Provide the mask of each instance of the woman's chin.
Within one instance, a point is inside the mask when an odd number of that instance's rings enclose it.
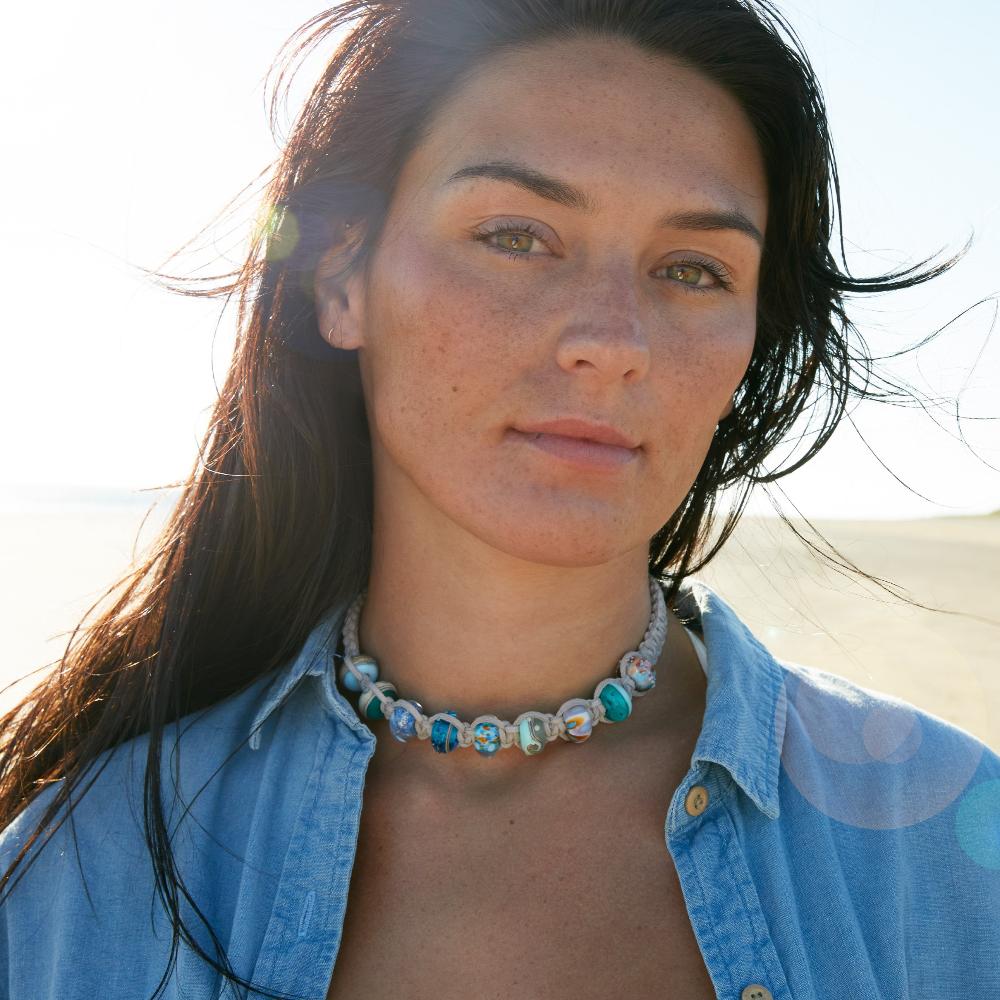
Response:
[[[470,520],[462,526],[486,545],[513,558],[542,565],[566,567],[583,567],[599,565],[621,558],[624,554],[640,546],[646,551],[649,537],[636,537],[634,528],[625,529],[620,513],[603,517],[579,514],[575,516],[570,510],[559,516],[540,513],[534,516],[523,508],[513,507],[491,518]]]

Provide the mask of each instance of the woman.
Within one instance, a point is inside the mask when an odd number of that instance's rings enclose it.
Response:
[[[794,37],[768,5],[727,0],[419,0],[382,4],[350,0],[306,26],[307,43],[351,27],[302,111],[268,190],[269,219],[228,289],[242,295],[242,334],[199,464],[151,558],[57,672],[3,722],[4,985],[16,997],[656,996],[774,998],[1000,995],[1000,865],[991,845],[1000,759],[970,735],[903,703],[802,666],[777,663],[719,596],[691,576],[724,543],[767,456],[816,397],[828,405],[823,446],[869,358],[852,347],[842,294],[910,287],[955,263],[858,280],[838,268],[829,251],[836,177],[819,88]],[[723,487],[742,497],[728,519],[715,514]]]

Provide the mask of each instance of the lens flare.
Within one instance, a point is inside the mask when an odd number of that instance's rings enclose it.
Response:
[[[296,249],[300,238],[300,227],[294,214],[286,208],[277,206],[269,206],[262,212],[257,224],[257,234],[265,240],[265,258],[270,262],[287,260]]]
[[[955,817],[955,833],[960,846],[967,856],[982,867],[1000,871],[1000,779],[991,779],[977,784],[967,789],[960,802]]]

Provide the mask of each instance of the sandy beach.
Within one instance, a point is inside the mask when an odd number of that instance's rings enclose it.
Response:
[[[890,578],[918,602],[965,614],[944,614],[913,607],[851,577],[845,578],[814,557],[781,521],[747,517],[715,561],[696,574],[739,612],[754,633],[779,657],[839,674],[865,687],[894,695],[972,732],[993,749],[1000,746],[1000,516],[895,521],[816,521],[816,525],[845,556],[870,573]],[[0,683],[7,684],[61,655],[73,626],[116,577],[128,567],[140,525],[150,500],[113,507],[0,512],[0,589],[5,613]],[[169,504],[162,500],[151,513],[138,541],[141,549],[165,518]],[[0,696],[0,707],[7,709],[36,681],[28,677]]]
[[[887,594],[874,584],[838,574],[803,544],[777,519],[746,519],[714,562],[697,574],[738,611],[754,633],[779,657],[832,672],[867,688],[891,694],[973,733],[993,749],[1000,749],[1000,515],[981,517],[937,518],[908,521],[818,521],[812,522],[841,553],[868,573],[892,580],[910,600],[955,614],[921,609]]]

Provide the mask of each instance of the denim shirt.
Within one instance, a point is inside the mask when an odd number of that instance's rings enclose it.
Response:
[[[901,700],[857,686],[831,673],[776,660],[716,593],[694,578],[681,591],[679,610],[707,648],[705,714],[689,770],[664,808],[663,845],[676,868],[693,931],[718,997],[724,1000],[883,1000],[1000,997],[1000,758],[972,735]],[[161,758],[167,799],[176,863],[189,891],[240,975],[277,993],[324,1000],[338,952],[356,849],[367,767],[376,737],[335,684],[333,657],[345,608],[334,608],[318,623],[296,658],[237,694],[171,725]],[[78,853],[67,822],[58,830],[0,910],[0,994],[20,1000],[151,998],[167,966],[172,941],[142,833],[142,794],[147,738],[141,736],[102,756],[107,766],[73,812]],[[211,1000],[238,995],[182,941],[164,997]],[[0,861],[5,869],[53,791],[48,787],[0,836]],[[211,934],[182,895],[182,910],[200,944],[212,954]],[[509,984],[482,984],[491,995]]]

